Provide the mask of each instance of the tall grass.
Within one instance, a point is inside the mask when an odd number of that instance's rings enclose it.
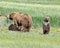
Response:
[[[34,4],[51,4],[54,5],[52,4],[59,5],[60,5],[60,0],[0,0],[1,1],[7,2],[11,2],[22,3]]]
[[[32,18],[33,21],[33,25],[35,27],[37,26],[37,27],[41,27],[42,26],[42,23],[45,16],[47,16],[47,15],[50,17],[51,26],[53,26],[53,27],[60,27],[60,21],[59,20],[60,20],[60,6],[59,5],[39,5],[39,4],[35,4],[34,6],[33,4],[24,4],[22,3],[21,5],[20,3],[15,3],[13,4],[13,3],[9,3],[7,2],[7,3],[6,2],[4,3],[4,2],[2,2],[0,3],[1,5],[0,5],[0,14],[2,14],[2,15],[8,15],[9,13],[11,13],[11,12],[23,12],[24,13],[30,14]],[[7,5],[6,4],[7,4]],[[6,5],[6,6],[5,6]]]

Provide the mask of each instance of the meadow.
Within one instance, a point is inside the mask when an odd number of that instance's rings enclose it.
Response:
[[[52,0],[54,1],[50,0],[40,0],[36,1],[38,0],[32,0],[34,1],[30,0],[29,1],[27,0],[0,0],[0,14],[2,14],[2,16],[0,18],[0,48],[60,48],[60,3],[59,2],[60,0]],[[14,22],[10,20],[8,20],[9,21],[7,24],[7,20],[8,19],[4,16],[7,15],[12,12],[21,12],[26,13],[30,15],[31,15],[33,21],[33,25],[30,31],[31,32],[26,32],[14,31],[10,31],[8,30],[8,26]],[[50,17],[51,29],[49,34],[45,35],[43,34],[42,27],[42,23],[45,16],[49,16]]]

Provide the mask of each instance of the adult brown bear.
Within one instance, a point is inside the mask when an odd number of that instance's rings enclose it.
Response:
[[[10,13],[8,19],[9,17],[9,19],[14,21],[14,25],[16,25],[19,30],[20,28],[20,30],[25,32],[28,31],[29,32],[32,25],[32,19],[30,15],[21,13],[19,12],[12,12],[14,13]]]

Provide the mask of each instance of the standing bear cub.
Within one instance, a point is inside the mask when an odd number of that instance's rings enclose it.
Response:
[[[26,32],[29,32],[32,25],[32,19],[30,15],[21,13],[19,12],[12,12],[14,13],[10,13],[8,17],[9,19],[14,21],[14,25],[17,25],[15,26],[19,29],[18,30]]]
[[[43,34],[48,34],[50,30],[50,24],[49,17],[45,17],[44,21],[43,22]]]

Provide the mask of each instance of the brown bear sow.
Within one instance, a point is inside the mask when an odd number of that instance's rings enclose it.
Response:
[[[16,25],[11,24],[8,29],[13,31],[17,31],[18,29],[16,26]]]
[[[21,30],[25,32],[29,31],[27,32],[29,32],[32,25],[32,20],[31,16],[27,14],[23,14],[24,18],[23,16],[22,25],[22,26]]]
[[[10,14],[9,15],[9,19],[14,21],[14,25],[16,25],[18,29],[25,32],[30,30],[30,29],[32,25],[32,19],[30,15],[21,13],[19,12],[14,12]]]
[[[50,24],[49,17],[45,17],[44,21],[43,22],[43,34],[48,34],[50,30]]]

